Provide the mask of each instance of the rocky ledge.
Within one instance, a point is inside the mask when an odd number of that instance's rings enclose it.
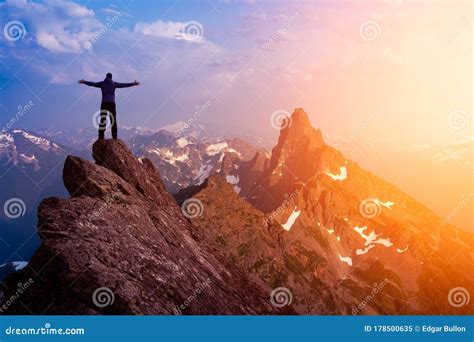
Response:
[[[38,229],[43,243],[25,270],[9,277],[5,282],[2,313],[13,314],[261,314],[278,313],[269,300],[270,293],[265,288],[251,280],[228,260],[213,252],[192,232],[196,230],[183,215],[180,208],[170,194],[166,192],[158,172],[148,159],[137,159],[121,140],[104,140],[94,143],[93,150],[94,164],[78,157],[68,156],[65,162],[63,174],[64,183],[70,194],[70,198],[47,198],[41,203],[38,213]]]

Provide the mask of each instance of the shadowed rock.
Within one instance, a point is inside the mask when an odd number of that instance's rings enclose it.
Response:
[[[94,155],[97,165],[77,157],[69,156],[65,162],[63,176],[65,185],[71,195],[69,199],[48,198],[41,203],[38,213],[38,229],[42,239],[42,245],[25,270],[8,278],[5,285],[4,298],[10,298],[16,292],[18,284],[33,281],[26,291],[9,305],[5,313],[12,314],[253,314],[276,313],[269,300],[269,293],[251,280],[220,256],[214,256],[209,249],[193,238],[190,232],[194,229],[183,216],[180,208],[171,196],[165,191],[158,172],[148,160],[139,161],[121,141],[103,140],[94,144]],[[99,296],[94,296],[95,290],[108,287],[109,299],[104,307]]]

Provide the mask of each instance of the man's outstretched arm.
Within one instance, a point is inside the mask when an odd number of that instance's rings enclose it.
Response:
[[[80,84],[84,84],[90,86],[97,87],[101,87],[101,82],[94,82],[86,81],[83,79],[82,79],[77,82]]]
[[[136,80],[134,82],[130,83],[124,83],[114,82],[117,88],[122,88],[136,86],[140,85],[140,82]]]

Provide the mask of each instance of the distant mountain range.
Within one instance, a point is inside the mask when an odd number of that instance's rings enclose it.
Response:
[[[66,195],[61,179],[62,164],[68,152],[68,148],[32,133],[24,130],[14,130],[5,134],[0,134],[0,180],[1,184],[0,201],[2,208],[0,212],[0,263],[18,260],[28,260],[39,246],[39,241],[36,231],[36,211],[38,203],[44,198],[53,195]]]

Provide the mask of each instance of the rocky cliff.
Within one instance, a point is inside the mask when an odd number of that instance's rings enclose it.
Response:
[[[4,299],[8,305],[1,310],[9,314],[258,314],[277,313],[276,308],[271,305],[267,289],[249,278],[228,260],[214,253],[201,241],[175,201],[165,190],[159,174],[148,159],[137,159],[121,140],[105,140],[94,143],[93,150],[94,164],[78,157],[68,156],[65,162],[63,174],[64,183],[70,194],[70,199],[48,198],[41,203],[38,214],[39,224],[38,230],[43,243],[24,271],[8,278],[4,290]],[[27,289],[18,294],[18,289],[25,284],[29,284]]]

